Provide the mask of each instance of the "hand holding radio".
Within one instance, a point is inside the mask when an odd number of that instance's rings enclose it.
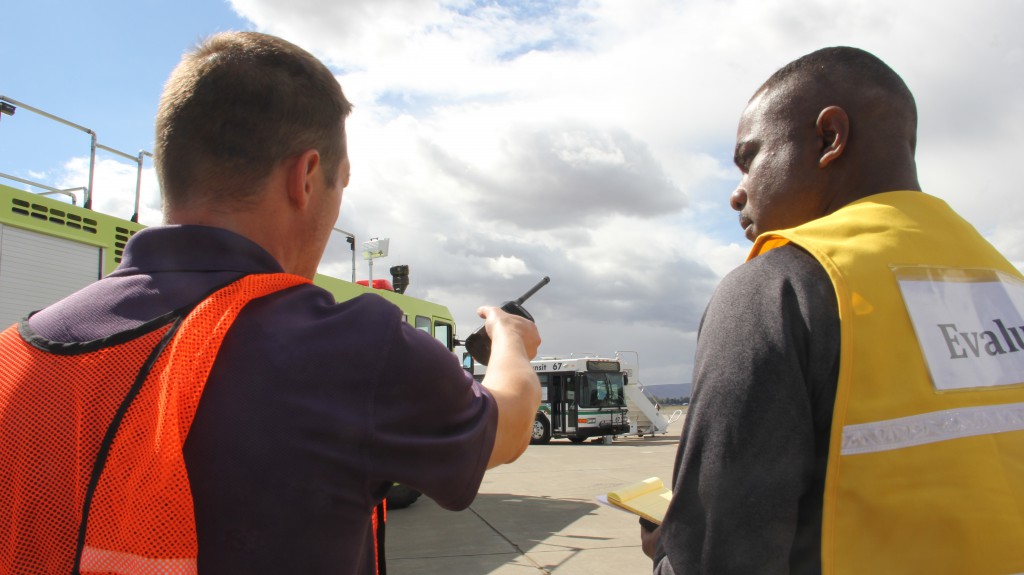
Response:
[[[481,326],[465,340],[465,347],[476,362],[485,366],[489,360],[491,351],[491,340],[486,330],[486,326]],[[546,275],[541,281],[516,300],[507,301],[500,306],[501,310],[513,315],[519,316],[534,322],[532,315],[521,304],[530,297],[551,280]]]

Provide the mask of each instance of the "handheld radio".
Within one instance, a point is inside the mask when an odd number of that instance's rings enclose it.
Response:
[[[486,331],[485,326],[481,326],[466,339],[464,344],[474,361],[482,365],[487,365],[491,351],[491,340]],[[532,315],[522,306],[525,301],[551,280],[546,275],[542,280],[521,296],[513,301],[506,301],[499,308],[509,314],[520,316],[534,322]]]

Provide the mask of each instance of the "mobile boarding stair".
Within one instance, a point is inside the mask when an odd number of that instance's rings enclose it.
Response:
[[[630,425],[629,435],[636,435],[642,437],[646,435],[667,434],[669,425],[682,418],[683,411],[678,409],[673,411],[668,417],[661,413],[659,403],[645,389],[638,376],[638,366],[635,371],[623,361],[624,370],[631,376],[624,387]],[[621,353],[630,353],[628,352],[616,352],[621,361]]]

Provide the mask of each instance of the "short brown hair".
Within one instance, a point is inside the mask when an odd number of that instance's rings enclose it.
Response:
[[[155,163],[165,206],[182,206],[194,202],[246,202],[279,162],[306,149],[318,149],[330,185],[337,182],[337,168],[345,155],[344,120],[352,109],[335,78],[325,65],[303,49],[277,37],[254,32],[228,32],[212,36],[184,56],[166,83],[156,121]]]

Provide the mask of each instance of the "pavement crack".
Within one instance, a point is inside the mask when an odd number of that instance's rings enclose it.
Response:
[[[497,535],[511,546],[517,554],[528,562],[534,567],[543,575],[551,575],[551,572],[535,561],[517,544],[506,536],[483,516],[470,506],[469,510],[486,525]]]

